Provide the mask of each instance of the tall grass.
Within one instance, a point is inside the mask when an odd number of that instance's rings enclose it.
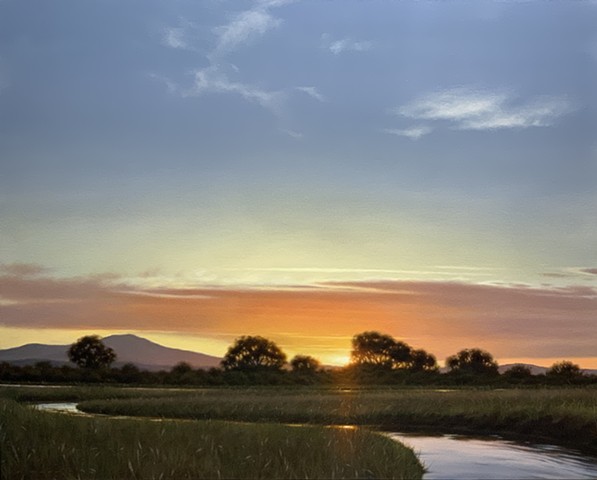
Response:
[[[170,397],[178,395],[195,395],[201,389],[193,388],[133,387],[119,387],[99,385],[77,386],[57,386],[53,385],[33,386],[14,386],[4,385],[0,387],[0,398],[7,398],[22,402],[80,401],[84,400],[95,399],[135,398],[152,397]]]
[[[422,468],[412,451],[387,438],[365,430],[316,427],[296,427],[267,424],[237,424],[219,421],[152,421],[145,419],[88,418],[41,412],[22,406],[11,400],[0,400],[0,479],[139,479],[256,478],[421,478]]]
[[[219,419],[253,422],[371,425],[400,430],[421,429],[440,431],[464,431],[523,435],[538,439],[549,439],[565,445],[572,445],[597,452],[597,389],[469,390],[444,391],[430,390],[302,390],[229,390],[207,390],[175,397],[124,399],[87,401],[80,404],[80,408],[88,412],[135,416],[139,415],[170,418]]]

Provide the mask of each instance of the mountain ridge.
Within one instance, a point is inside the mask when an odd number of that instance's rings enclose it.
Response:
[[[219,366],[221,358],[197,352],[164,346],[145,338],[130,334],[114,334],[101,339],[103,343],[114,350],[117,356],[115,367],[127,363],[132,363],[140,368],[148,370],[159,370],[168,369],[181,362],[189,363],[193,368],[209,368]],[[21,365],[32,364],[39,361],[48,361],[54,364],[70,364],[67,354],[70,345],[52,345],[37,343],[29,343],[21,346],[0,350],[0,362],[4,361]]]

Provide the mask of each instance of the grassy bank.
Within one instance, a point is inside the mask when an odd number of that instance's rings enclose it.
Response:
[[[216,419],[255,422],[372,425],[399,430],[426,429],[435,431],[458,432],[498,433],[552,441],[560,444],[581,448],[586,451],[597,452],[597,389],[456,390],[452,391],[424,390],[357,390],[235,389],[220,390],[214,389],[175,397],[124,399],[88,401],[82,403],[79,407],[88,412],[175,418]]]
[[[70,386],[45,385],[41,386],[15,386],[1,385],[0,390],[0,398],[10,399],[20,402],[59,402],[63,401],[74,402],[93,399],[101,399],[106,400],[166,397],[170,398],[175,396],[196,395],[202,389],[191,388],[140,387],[121,387],[100,385]]]
[[[213,444],[228,448],[252,462],[259,458],[259,468],[242,468],[248,477],[261,476],[261,469],[271,458],[270,450],[257,448],[266,428],[269,445],[276,444],[288,449],[287,459],[298,461],[297,453],[307,446],[311,454],[324,446],[323,455],[328,469],[315,474],[310,470],[298,474],[300,466],[262,475],[279,477],[298,476],[368,476],[371,469],[378,476],[399,476],[405,472],[402,459],[400,469],[394,471],[393,460],[385,459],[387,448],[378,444],[380,437],[352,437],[366,434],[361,431],[319,428],[315,425],[371,425],[395,431],[422,430],[438,432],[482,433],[524,437],[578,448],[597,454],[597,389],[577,389],[441,390],[378,388],[362,389],[306,388],[262,388],[166,389],[157,388],[137,389],[110,387],[0,388],[0,395],[21,401],[78,401],[81,409],[91,413],[196,420],[192,422],[160,422],[87,418],[64,418],[69,422],[87,422],[65,428],[80,428],[87,430],[98,421],[105,421],[111,429],[128,424],[128,433],[113,430],[102,437],[87,438],[87,447],[79,454],[86,455],[85,451],[114,453],[102,441],[113,438],[128,445],[122,455],[122,468],[129,469],[128,459],[145,455],[150,460],[154,446],[175,446],[174,450],[192,456],[196,451],[184,446],[193,436],[213,439]],[[41,434],[39,449],[51,438],[51,433],[39,433],[40,416],[31,425],[31,438]],[[233,454],[222,461],[220,475],[240,476],[223,463],[238,461]],[[150,430],[166,424],[171,438],[163,442]],[[384,473],[369,467],[377,462],[391,469]],[[160,472],[180,466],[165,460]],[[310,424],[312,430],[286,426],[280,424]],[[130,447],[140,440],[142,454]],[[251,425],[233,424],[225,421],[256,422]],[[20,462],[27,465],[28,457],[23,452]],[[86,444],[79,440],[66,450]],[[310,463],[323,465],[319,460],[311,458]],[[201,451],[209,451],[214,446],[203,446]],[[279,459],[276,469],[286,465]],[[27,410],[28,415],[45,415]],[[185,433],[187,428],[195,428],[194,433]],[[21,442],[31,444],[26,435]],[[341,452],[353,452],[344,458]],[[104,445],[94,447],[90,441]],[[218,469],[209,471],[216,477]],[[53,418],[61,415],[44,414]],[[18,452],[29,450],[16,448]]]
[[[420,478],[423,470],[412,451],[385,437],[362,429],[336,429],[313,426],[301,427],[267,424],[237,424],[220,421],[152,421],[145,419],[120,419],[77,417],[56,413],[38,412],[9,400],[0,400],[0,419],[1,479],[39,479],[62,478],[108,479],[137,478],[149,479],[174,478]]]

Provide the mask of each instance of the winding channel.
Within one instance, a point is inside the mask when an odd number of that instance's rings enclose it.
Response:
[[[426,467],[425,480],[456,479],[542,479],[597,479],[597,458],[589,457],[573,450],[551,445],[507,441],[498,437],[480,438],[457,435],[425,435],[383,432],[387,436],[412,448]],[[43,411],[92,416],[77,409],[77,404],[69,402],[36,404],[35,408]]]

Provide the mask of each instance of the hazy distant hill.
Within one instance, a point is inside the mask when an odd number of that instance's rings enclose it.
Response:
[[[502,374],[511,368],[515,366],[520,365],[526,367],[530,369],[532,375],[536,375],[545,374],[549,368],[532,364],[518,363],[513,363],[509,364],[500,365],[498,369],[499,373]],[[597,375],[597,369],[582,369],[583,372],[590,375]],[[447,373],[449,370],[446,366],[439,369],[441,373]]]
[[[533,375],[545,374],[549,367],[544,367],[531,364],[517,363],[510,364],[500,365],[498,369],[500,373],[503,373],[515,366],[522,366],[526,367],[530,369]]]
[[[503,373],[513,367],[519,365],[526,367],[530,369],[533,375],[545,374],[549,369],[548,367],[544,367],[531,364],[514,363],[512,364],[507,364],[499,366],[499,372]],[[597,375],[597,370],[593,369],[583,369],[582,371],[587,374],[592,375]]]
[[[133,363],[141,368],[151,370],[168,369],[180,362],[186,362],[197,368],[206,368],[218,366],[221,359],[217,357],[190,351],[166,347],[134,335],[128,334],[124,335],[114,335],[103,338],[103,342],[117,353],[116,366],[129,362]],[[22,365],[29,364],[39,361],[49,361],[56,364],[64,364],[68,363],[67,351],[70,345],[27,344],[22,346],[8,349],[0,350],[0,361],[5,361]]]

